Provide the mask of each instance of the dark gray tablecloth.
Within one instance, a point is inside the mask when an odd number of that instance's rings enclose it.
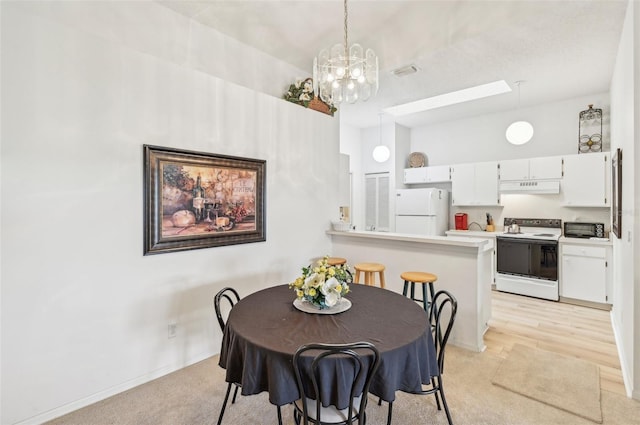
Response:
[[[292,363],[293,355],[299,346],[310,343],[348,343],[360,341],[369,341],[377,347],[381,354],[380,366],[372,381],[370,392],[386,401],[394,401],[395,391],[418,392],[423,384],[429,384],[432,376],[438,374],[438,369],[434,346],[425,311],[416,303],[397,293],[376,287],[353,284],[347,297],[353,304],[348,311],[333,315],[310,314],[299,311],[292,305],[296,294],[285,285],[265,289],[248,296],[235,305],[229,316],[223,338],[219,365],[226,369],[226,381],[242,383],[242,395],[249,395],[268,390],[270,402],[277,405],[285,405],[299,398]],[[337,395],[330,403],[342,408],[348,406],[348,397]],[[336,371],[325,371],[330,376]],[[333,391],[338,394],[344,391]]]

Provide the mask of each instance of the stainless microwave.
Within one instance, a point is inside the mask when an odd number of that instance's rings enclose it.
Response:
[[[575,222],[564,222],[564,237],[583,238],[589,238],[593,237],[600,238],[604,238],[605,236],[604,223]]]

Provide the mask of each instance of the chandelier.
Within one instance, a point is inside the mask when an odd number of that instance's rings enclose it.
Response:
[[[344,0],[344,43],[335,45],[329,49],[323,49],[314,60],[313,80],[315,93],[325,102],[329,104],[339,104],[343,102],[354,103],[360,100],[365,101],[377,94],[379,85],[378,76],[378,59],[373,50],[369,49],[365,51],[361,45],[356,43],[349,46],[348,41],[348,25],[347,0]]]

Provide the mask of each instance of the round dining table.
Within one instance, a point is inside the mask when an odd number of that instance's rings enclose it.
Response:
[[[343,344],[364,341],[374,344],[380,353],[380,365],[373,378],[369,389],[370,393],[388,402],[394,402],[396,391],[419,393],[423,384],[429,384],[432,377],[438,375],[438,366],[432,334],[427,315],[423,308],[413,301],[397,293],[379,287],[352,284],[346,297],[352,304],[348,310],[334,314],[305,313],[294,306],[295,294],[287,285],[274,286],[254,293],[242,299],[231,309],[223,336],[219,365],[226,370],[226,382],[241,383],[243,395],[250,395],[268,391],[270,403],[280,406],[290,403],[300,398],[292,363],[293,355],[300,346],[311,343]],[[339,407],[348,405],[348,397],[336,395],[331,404]],[[329,371],[328,376],[335,376],[335,371]]]

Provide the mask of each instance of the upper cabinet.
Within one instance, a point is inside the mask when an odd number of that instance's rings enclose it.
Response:
[[[498,163],[494,161],[478,163],[460,164],[451,166],[452,197],[452,205],[459,206],[494,206],[499,205],[498,184]]]
[[[418,184],[429,183],[450,182],[450,173],[448,165],[442,165],[440,166],[435,166],[412,168],[408,168],[404,169],[404,184]]]
[[[563,206],[572,207],[610,207],[610,185],[611,181],[610,176],[610,152],[602,152],[600,153],[594,153],[569,155],[563,157],[563,173],[561,194]]]
[[[545,157],[525,159],[507,160],[500,162],[500,181],[544,180],[548,180],[553,179],[558,180],[562,178],[562,156]]]

